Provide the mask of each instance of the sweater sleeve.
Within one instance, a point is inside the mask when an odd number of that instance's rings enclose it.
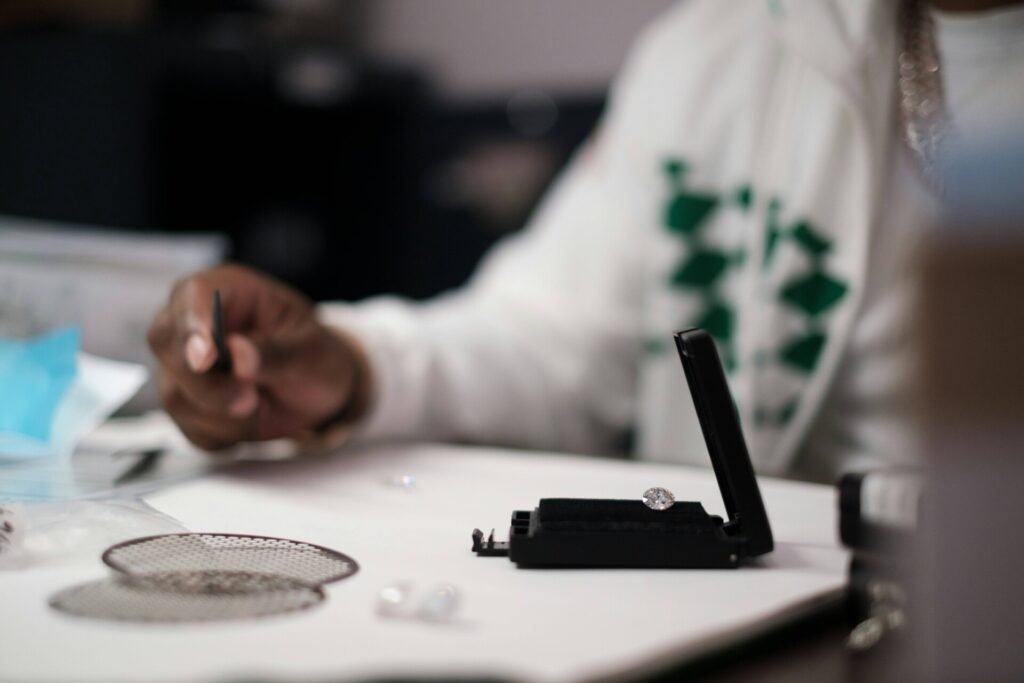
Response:
[[[357,431],[359,440],[402,439],[452,440],[574,452],[599,453],[614,451],[622,435],[632,427],[641,339],[644,233],[652,212],[648,186],[656,174],[658,158],[642,146],[642,114],[647,108],[655,52],[644,45],[634,52],[617,83],[597,134],[584,146],[549,192],[526,228],[495,247],[466,287],[422,304],[384,296],[353,305],[326,304],[321,307],[322,319],[353,334],[368,349],[375,383],[375,399],[366,423]]]

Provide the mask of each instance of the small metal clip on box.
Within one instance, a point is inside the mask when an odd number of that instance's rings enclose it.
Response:
[[[728,516],[728,521],[706,512],[700,502],[677,502],[664,509],[652,509],[640,500],[617,500],[550,498],[541,500],[534,511],[513,511],[508,542],[495,541],[493,531],[487,539],[479,529],[473,531],[473,551],[481,556],[506,556],[520,567],[710,568],[734,568],[745,561],[773,550],[773,537],[736,412],[713,340],[704,330],[692,329],[676,333],[674,337]]]

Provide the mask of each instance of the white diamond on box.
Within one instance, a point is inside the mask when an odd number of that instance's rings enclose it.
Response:
[[[653,487],[648,489],[643,493],[642,502],[651,509],[661,511],[672,507],[675,502],[674,494],[667,489],[659,487]]]

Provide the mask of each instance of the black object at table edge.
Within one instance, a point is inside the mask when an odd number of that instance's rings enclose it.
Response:
[[[709,334],[697,328],[676,332],[674,337],[729,519],[708,515],[699,502],[683,502],[663,511],[649,509],[639,500],[565,499],[544,498],[533,511],[514,511],[507,543],[494,540],[494,531],[486,538],[481,530],[474,529],[472,549],[478,556],[507,556],[521,567],[734,568],[744,560],[772,551],[773,537],[741,429],[740,423],[715,345]]]

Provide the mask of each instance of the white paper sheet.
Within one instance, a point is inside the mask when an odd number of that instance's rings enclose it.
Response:
[[[579,681],[637,671],[689,657],[758,630],[838,595],[845,578],[845,553],[836,545],[835,491],[830,487],[763,479],[762,490],[776,537],[776,550],[760,564],[736,570],[522,570],[503,558],[479,558],[470,552],[470,532],[475,527],[506,529],[511,510],[532,508],[540,497],[561,496],[633,498],[653,484],[670,488],[679,499],[702,501],[712,514],[724,512],[712,472],[671,466],[445,446],[379,447],[302,461],[251,464],[147,497],[148,502],[193,530],[280,536],[324,545],[351,555],[362,567],[355,576],[327,587],[328,602],[310,611],[259,620],[201,625],[138,625],[87,620],[56,613],[45,605],[54,591],[106,574],[99,561],[76,568],[44,568],[2,575],[0,595],[6,617],[0,627],[0,660],[5,678],[26,681],[204,681],[261,679],[350,680],[370,677],[484,675],[539,681]],[[375,612],[377,591],[398,579],[425,587],[443,580],[457,585],[465,600],[456,623],[437,626],[378,617]],[[418,479],[411,491],[386,484],[388,479],[406,473]]]

